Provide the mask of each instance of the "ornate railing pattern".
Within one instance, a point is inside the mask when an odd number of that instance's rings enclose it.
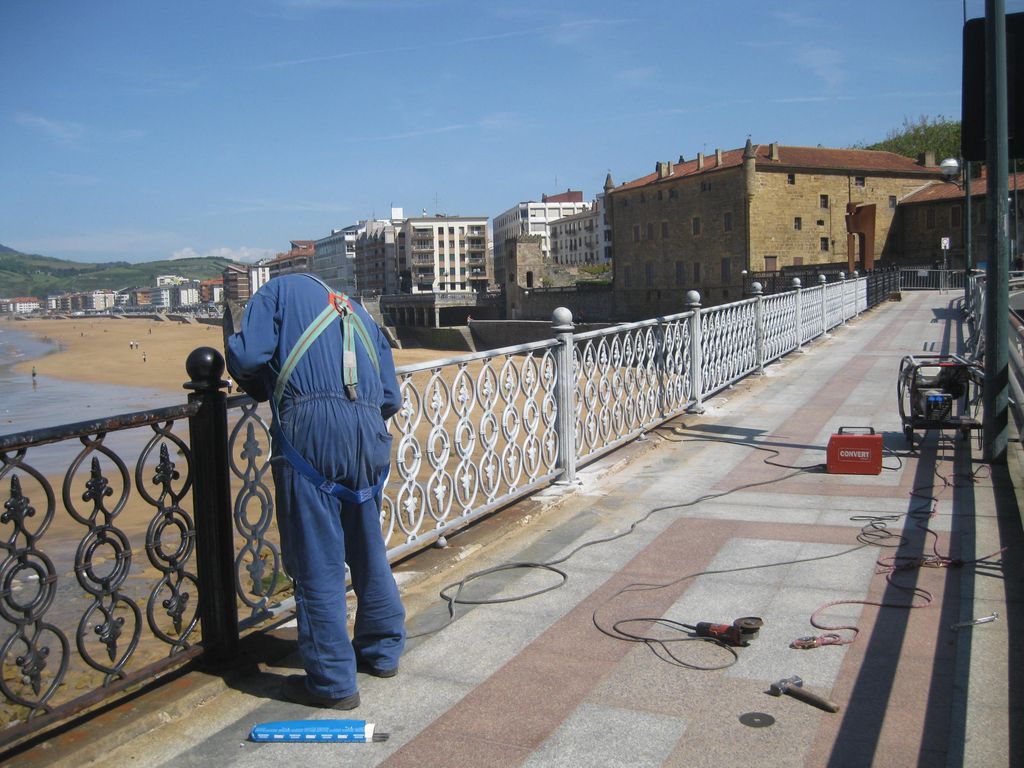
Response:
[[[765,338],[765,362],[773,361],[792,350],[795,346],[798,298],[798,293],[793,292],[768,296],[763,299]],[[806,312],[806,302],[800,307]]]
[[[222,360],[215,350],[203,348],[189,356],[188,405],[0,437],[0,480],[6,496],[0,521],[0,683],[6,714],[0,745],[7,745],[200,653],[214,659],[233,655],[241,632],[288,608],[287,585],[277,542],[266,409],[245,396],[225,397]],[[590,461],[685,410],[701,411],[706,398],[866,308],[864,284],[872,276],[702,309],[694,291],[686,312],[574,335],[569,311],[557,310],[552,339],[398,369],[404,406],[390,423],[395,440],[392,473],[384,494],[381,524],[394,560],[557,479],[573,482],[577,465]],[[130,432],[138,448],[119,448],[115,438]],[[45,451],[59,445],[73,450],[55,459]]]
[[[802,290],[801,297],[801,343],[805,343],[824,333],[826,329],[824,322],[824,297],[825,289],[824,285],[817,285]]]

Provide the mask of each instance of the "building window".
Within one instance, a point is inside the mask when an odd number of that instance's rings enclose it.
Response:
[[[694,262],[693,267],[693,281],[695,284],[699,284],[701,280],[700,263],[698,262]]]
[[[709,181],[701,181],[701,191],[703,192],[710,191],[712,187],[712,183]]]
[[[890,195],[888,198],[888,205],[891,210],[895,210],[897,206],[897,197],[894,195]]]
[[[764,256],[764,267],[765,271],[777,271],[777,265],[778,257],[774,255],[769,256]]]
[[[951,208],[950,217],[951,228],[960,228],[962,225],[962,211],[961,206],[955,205]]]
[[[692,234],[695,236],[699,236],[701,233],[701,221],[700,217],[692,217]]]
[[[804,265],[804,261],[803,257],[793,257],[793,266],[802,266]]]
[[[929,229],[934,229],[936,225],[935,222],[935,210],[933,207],[929,207],[926,211],[926,227]]]
[[[829,237],[820,237],[820,249],[823,253],[829,251]]]
[[[671,188],[669,191],[669,198],[670,200],[674,199],[678,199],[679,195],[679,190],[676,188]]]
[[[724,232],[732,232],[732,211],[726,211],[723,215],[723,228]]]
[[[628,200],[627,198],[623,198],[621,203],[621,207],[627,207],[628,205]]]
[[[646,226],[646,237],[649,241],[654,239],[654,222],[648,222]]]
[[[794,230],[798,231],[802,231],[802,217],[796,216],[798,217],[794,217],[793,226]]]
[[[731,282],[731,259],[727,258],[723,258],[721,261],[721,280],[723,283],[727,283]]]
[[[654,287],[654,274],[653,263],[648,260],[645,264],[645,275],[646,285],[649,289]]]
[[[825,225],[825,221],[822,219],[818,219],[816,222],[817,226],[822,227]]]
[[[865,187],[865,176],[855,176],[854,179],[854,186],[861,188]]]
[[[685,263],[682,261],[675,261],[675,282],[677,286],[685,284]]]
[[[633,224],[633,242],[640,242],[640,224]]]
[[[658,201],[663,200],[663,192],[662,190],[658,190],[657,197]]]
[[[819,207],[823,209],[829,209],[829,198],[827,194],[823,194],[819,196]]]
[[[646,197],[645,193],[641,192],[639,198],[640,203],[645,203],[646,201]]]
[[[669,239],[669,222],[664,220],[661,224],[661,233],[662,239]]]
[[[795,182],[796,178],[795,173],[788,173],[787,176],[787,184],[790,185],[795,185]]]
[[[624,277],[624,286],[628,288],[632,287],[632,274],[631,266],[627,265],[624,268],[623,279]]]

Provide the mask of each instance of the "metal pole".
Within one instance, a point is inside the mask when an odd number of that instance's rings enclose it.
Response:
[[[763,375],[764,371],[765,357],[765,335],[764,318],[763,295],[763,287],[760,282],[754,281],[751,286],[751,291],[755,299],[755,322],[756,344],[757,371],[758,375]]]
[[[975,310],[970,304],[971,299],[969,275],[973,265],[972,256],[972,226],[971,185],[971,161],[967,160],[963,163],[965,199],[965,208],[963,225],[964,251],[964,289],[965,293],[964,308],[966,312]]]
[[[188,401],[199,403],[199,410],[189,420],[190,443],[194,464],[192,468],[194,480],[192,491],[196,531],[196,562],[199,585],[199,612],[202,630],[202,641],[211,662],[228,662],[236,656],[239,638],[234,562],[233,522],[229,470],[226,395],[222,388],[227,382],[220,380],[226,367],[222,355],[213,347],[200,347],[191,352],[186,361],[186,369],[192,380],[183,385],[190,390]]]
[[[986,65],[986,160],[988,167],[986,218],[988,245],[986,274],[985,359],[985,379],[983,393],[983,431],[985,446],[985,460],[994,464],[1006,463],[1008,436],[1008,200],[1008,141],[1005,0],[986,0],[985,34]]]
[[[559,342],[555,352],[556,376],[556,401],[557,405],[556,430],[558,437],[557,460],[562,473],[558,483],[574,483],[576,466],[576,415],[574,402],[575,382],[573,358],[573,335],[574,327],[572,313],[567,307],[557,307],[552,314],[552,330]]]

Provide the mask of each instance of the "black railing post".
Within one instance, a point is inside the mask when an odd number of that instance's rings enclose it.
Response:
[[[199,408],[189,421],[194,480],[192,491],[196,530],[197,573],[199,584],[199,607],[203,646],[211,661],[218,662],[232,658],[237,652],[239,636],[234,564],[233,522],[229,473],[226,395],[222,388],[228,383],[220,379],[226,367],[220,351],[210,347],[199,347],[187,357],[186,369],[192,380],[183,385],[190,390],[188,402],[199,404]]]

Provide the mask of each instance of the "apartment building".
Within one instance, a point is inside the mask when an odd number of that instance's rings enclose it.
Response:
[[[402,225],[401,237],[404,242],[404,260],[398,264],[402,293],[464,293],[486,292],[490,277],[487,255],[488,251],[487,218],[483,217],[458,217],[439,214],[433,217],[406,218]]]
[[[506,242],[522,235],[541,235],[541,247],[543,256],[547,258],[551,253],[549,226],[553,221],[577,214],[590,208],[590,203],[584,201],[582,191],[567,190],[563,193],[552,195],[542,195],[541,201],[524,201],[493,218],[493,266],[497,281],[502,284],[506,283],[505,257],[508,247]]]
[[[589,209],[557,219],[549,223],[550,256],[558,264],[568,266],[608,264],[612,261],[612,233],[604,207],[604,195],[600,194]]]
[[[322,280],[335,291],[353,293],[358,291],[355,276],[356,241],[366,222],[362,222],[339,229],[334,229],[329,235],[314,242],[314,254],[310,271]]]
[[[355,241],[355,281],[360,296],[366,296],[398,293],[400,288],[399,273],[399,265],[405,258],[405,242],[403,233],[403,208],[393,208],[391,219],[361,222],[362,228]]]
[[[276,254],[274,258],[264,263],[268,266],[271,279],[280,276],[294,273],[309,272],[315,255],[315,240],[291,240],[289,251]]]

